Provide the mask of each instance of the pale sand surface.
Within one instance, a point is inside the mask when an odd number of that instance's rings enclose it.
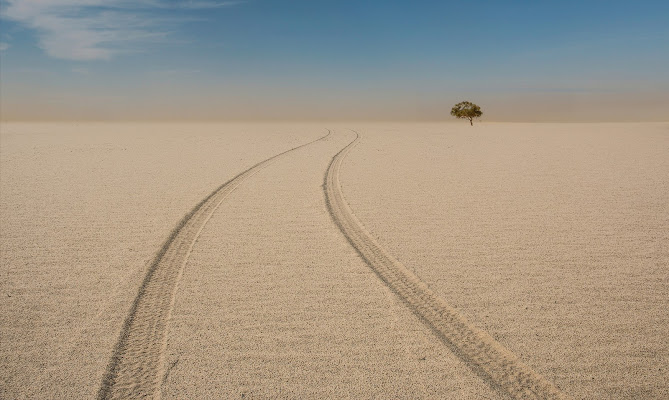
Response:
[[[669,252],[669,124],[481,124],[471,128],[464,124],[348,124],[363,135],[341,166],[342,193],[358,220],[386,251],[423,280],[439,296],[567,394],[579,398],[668,398]],[[330,137],[284,155],[248,177],[224,197],[206,225],[195,221],[188,236],[196,239],[177,288],[173,310],[167,295],[168,336],[164,367],[147,373],[158,374],[165,398],[314,397],[496,398],[500,397],[421,322],[356,253],[328,214],[323,189],[324,175],[333,156],[356,136],[339,126]],[[99,388],[123,323],[153,257],[180,219],[221,184],[262,160],[325,135],[327,125],[281,124],[2,124],[0,137],[0,398],[92,398]]]
[[[379,124],[355,126],[362,135],[360,143],[352,150],[342,168],[342,190],[356,216],[388,252],[413,271],[447,302],[569,395],[579,398],[669,398],[669,347],[667,343],[669,321],[669,124],[523,124],[437,125]]]
[[[125,317],[149,262],[179,219],[217,186],[254,164],[277,153],[322,136],[327,131],[321,127],[270,125],[160,124],[16,124],[2,123],[0,133],[0,391],[0,398],[94,398]]]
[[[350,131],[338,130],[329,139],[299,150],[277,161],[241,186],[221,205],[196,243],[179,285],[167,350],[167,374],[163,391],[165,398],[498,398],[497,394],[455,356],[387,289],[360,258],[335,226],[326,208],[322,186],[325,171],[332,157],[355,137]]]

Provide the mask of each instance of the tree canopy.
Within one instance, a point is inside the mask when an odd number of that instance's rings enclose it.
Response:
[[[473,127],[473,119],[481,116],[482,114],[481,108],[477,105],[468,101],[464,101],[457,104],[452,108],[451,113],[454,117],[468,119]]]

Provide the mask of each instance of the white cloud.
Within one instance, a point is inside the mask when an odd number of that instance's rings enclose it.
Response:
[[[177,7],[188,9],[196,9],[217,8],[231,6],[243,3],[243,1],[222,1],[224,2],[216,1],[187,1],[189,2],[178,3]]]
[[[10,46],[9,44],[4,42],[0,42],[0,51],[4,51],[8,49]]]
[[[7,0],[1,17],[18,22],[37,31],[40,45],[46,53],[55,58],[78,60],[90,60],[109,59],[122,52],[136,51],[138,45],[163,40],[175,24],[185,17],[156,17],[150,11],[176,9],[203,9],[224,7],[240,3],[232,1],[219,2],[213,1],[201,1],[179,2],[163,0]]]

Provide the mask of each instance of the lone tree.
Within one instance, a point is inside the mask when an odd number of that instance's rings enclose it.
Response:
[[[464,101],[457,104],[453,107],[450,114],[458,118],[464,118],[469,120],[471,125],[473,126],[473,119],[481,116],[482,112],[479,106],[475,104],[468,101]]]

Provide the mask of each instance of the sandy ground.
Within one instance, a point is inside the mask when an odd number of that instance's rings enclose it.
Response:
[[[566,394],[579,398],[661,398],[669,396],[667,384],[669,310],[669,124],[482,124],[472,128],[463,124],[350,124],[362,137],[341,165],[340,188],[354,215],[386,252],[416,274],[437,295]],[[331,158],[354,138],[353,133],[338,126],[330,137],[288,153],[250,173],[186,230],[172,286],[159,286],[175,292],[161,300],[164,344],[147,356],[162,366],[147,371],[165,398],[318,397],[503,398],[497,386],[451,350],[370,268],[339,230],[326,206],[323,182]],[[322,125],[110,124],[2,124],[0,138],[0,398],[89,398],[97,395],[123,324],[154,257],[178,221],[219,185],[267,158],[321,137],[326,131]],[[140,349],[136,359],[148,359]]]
[[[197,203],[217,186],[248,167],[277,153],[321,136],[327,131],[321,127],[313,128],[275,125],[230,125],[188,124],[3,124],[0,137],[0,311],[0,398],[80,398],[93,398],[98,389],[122,324],[150,261],[176,223]]]
[[[451,305],[567,393],[578,398],[669,398],[669,348],[667,338],[669,323],[669,124],[483,124],[476,126],[428,125],[369,125],[356,128],[363,134],[360,144],[352,150],[342,168],[343,192],[358,218],[379,242]]]
[[[378,279],[358,256],[332,222],[323,200],[323,175],[332,157],[354,137],[350,132],[338,131],[329,139],[296,152],[272,165],[236,191],[212,218],[195,248],[179,286],[168,347],[169,374],[164,389],[165,398],[436,398],[498,398],[496,394],[449,351]]]

